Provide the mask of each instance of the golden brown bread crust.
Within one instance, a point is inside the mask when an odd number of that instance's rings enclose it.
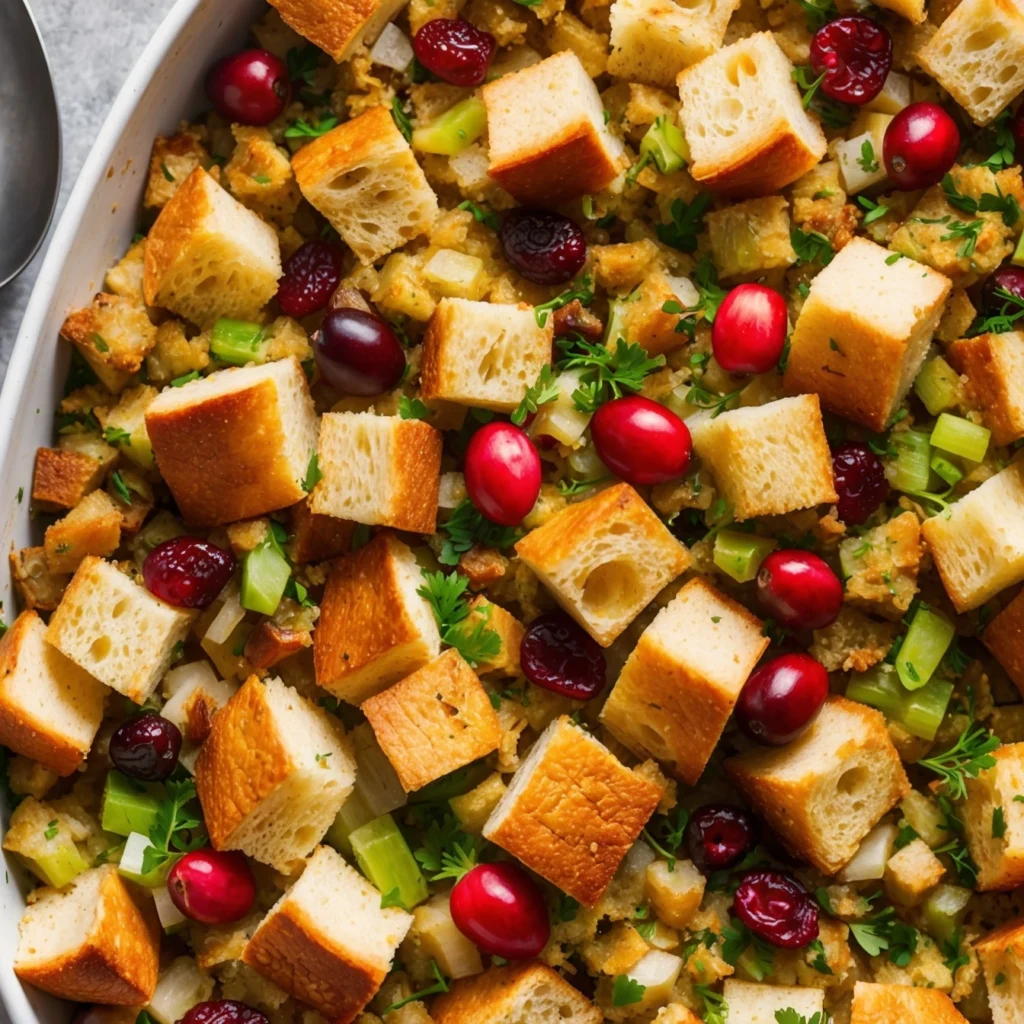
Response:
[[[322,561],[338,557],[350,550],[352,537],[356,527],[354,522],[312,512],[307,498],[292,507],[290,518],[291,539],[288,545],[288,554],[292,561],[299,564]]]
[[[993,620],[980,637],[992,654],[1006,671],[1008,675],[1024,696],[1024,589]]]
[[[283,628],[270,621],[266,620],[257,625],[246,640],[244,652],[246,659],[255,670],[263,672],[306,646],[309,633]]]
[[[1024,406],[1024,396],[1011,393],[1015,380],[1008,380],[999,363],[996,346],[1016,344],[1021,348],[1021,357],[1024,361],[1024,336],[1018,334],[999,336],[984,334],[971,338],[956,340],[946,348],[947,358],[958,373],[968,375],[967,392],[973,405],[981,411],[985,424],[992,432],[992,439],[996,445],[1007,445],[1024,435],[1024,421],[1019,410]]]
[[[398,435],[392,447],[392,479],[394,486],[387,524],[403,531],[427,534],[435,534],[443,440],[441,432],[421,420],[402,420],[398,428]]]
[[[973,945],[980,957],[1001,955],[1005,952],[1010,953],[1024,964],[1024,916],[1008,922],[992,931]]]
[[[292,158],[292,168],[301,190],[313,189],[325,180],[329,180],[333,174],[369,159],[377,152],[382,137],[392,135],[396,129],[390,110],[383,105],[374,107],[335,128],[301,148]],[[377,4],[368,1],[365,6],[371,9]],[[330,5],[341,7],[348,5],[344,2]]]
[[[360,29],[380,5],[374,0],[270,0],[272,6],[276,8],[285,22],[301,35],[329,54],[337,63],[342,61],[350,45],[355,41]]]
[[[896,1024],[900,1022],[926,1024],[967,1024],[967,1020],[957,1010],[949,996],[934,989],[895,984],[871,984],[857,981],[855,985],[852,1008],[851,1024]]]
[[[174,266],[185,251],[194,230],[210,212],[211,207],[206,191],[207,171],[198,166],[181,184],[174,196],[162,210],[146,238],[144,255],[143,288],[146,304],[152,306],[159,305],[159,290],[168,269]]]
[[[147,350],[140,348],[127,350],[119,346],[109,347],[105,350],[97,348],[97,338],[103,340],[100,333],[103,329],[103,321],[98,310],[109,307],[135,307],[131,301],[120,296],[99,292],[94,298],[93,305],[74,311],[68,315],[61,328],[60,335],[75,345],[91,365],[104,364],[123,373],[122,379],[127,382],[129,375],[136,373],[141,367]],[[145,315],[141,307],[137,307],[140,315]],[[155,341],[155,328],[153,334]]]
[[[39,448],[36,453],[31,498],[37,506],[44,510],[67,509],[73,508],[87,494],[101,485],[105,474],[105,467],[90,456],[78,452],[47,448]]]

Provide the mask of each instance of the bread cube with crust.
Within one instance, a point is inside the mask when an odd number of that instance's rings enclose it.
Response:
[[[209,152],[194,131],[182,130],[168,137],[158,135],[153,144],[143,205],[149,209],[162,209],[174,195],[180,186],[196,168],[209,168],[212,162]]]
[[[713,190],[729,195],[756,197],[770,195],[802,176],[821,160],[826,150],[826,141],[819,124],[806,113],[799,92],[791,77],[792,65],[770,32],[760,32],[723,48],[676,76],[682,104],[680,118],[691,156],[690,172],[695,179]]]
[[[1024,803],[1014,798],[1024,795],[1024,743],[1004,744],[992,753],[995,765],[966,780],[967,798],[962,805],[961,814],[965,825],[967,845],[979,871],[977,887],[980,891],[1012,890],[1024,885]]]
[[[689,581],[646,629],[629,657],[601,713],[601,720],[614,736],[640,758],[654,758],[689,785],[696,784],[720,738],[746,680],[770,641],[763,633],[761,621],[711,586],[702,576]]]
[[[122,521],[122,515],[110,497],[103,490],[96,490],[89,494],[61,519],[46,529],[44,536],[44,546],[48,568],[54,574],[73,573],[87,555],[110,556],[119,547]]]
[[[722,496],[731,506],[735,520],[741,521],[761,515],[775,515],[836,501],[830,450],[825,434],[817,395],[805,395],[797,398],[785,398],[762,405],[727,411],[713,418],[704,418],[691,426],[695,451],[713,475]]]
[[[665,313],[664,306],[668,303],[690,305],[688,301],[681,302],[681,295],[685,296],[685,282],[675,287],[662,272],[656,270],[646,275],[623,309],[623,326],[626,340],[631,344],[639,344],[649,356],[663,355],[689,344],[687,335],[675,329],[681,321],[678,313]],[[693,302],[699,296],[693,288]]]
[[[673,928],[681,929],[689,927],[693,917],[699,908],[706,888],[706,880],[690,860],[677,860],[670,871],[668,861],[659,859],[648,865],[645,874],[644,894],[653,906],[657,918]]]
[[[287,546],[288,557],[295,563],[302,564],[336,558],[350,550],[356,524],[336,517],[312,513],[308,498],[295,504],[291,509],[289,527],[290,539]]]
[[[994,930],[974,946],[984,973],[993,1024],[1024,1024],[1024,918],[1017,918]]]
[[[967,392],[972,404],[979,409],[996,445],[1007,445],[1024,436],[1024,332],[1008,332],[1000,334],[985,334],[955,341],[946,350],[947,359],[958,372],[967,376]]]
[[[917,906],[928,891],[938,884],[945,875],[946,868],[922,839],[916,839],[891,855],[885,867],[885,890],[893,902],[906,906]]]
[[[268,129],[233,125],[232,133],[236,141],[236,147],[223,172],[227,188],[236,199],[265,219],[283,228],[290,224],[302,197],[293,172],[289,155],[275,143]]]
[[[724,984],[723,993],[730,1017],[745,1024],[775,1024],[777,1012],[792,1009],[809,1021],[815,1013],[822,1015],[825,990],[818,988],[780,985],[758,984],[727,978]]]
[[[388,972],[398,946],[411,926],[412,916],[400,907],[381,908],[382,895],[332,848],[320,845],[309,859],[299,879],[270,910],[244,948],[241,959],[262,976],[330,1021],[346,1024],[354,1020],[378,990]]]
[[[991,622],[981,635],[982,641],[1024,696],[1024,591],[1021,591]]]
[[[565,507],[517,543],[516,550],[522,561],[540,578],[562,607],[603,646],[608,648],[661,589],[682,573],[691,564],[688,550],[679,543],[631,486],[622,482],[587,499]]]
[[[596,87],[577,56],[572,51],[563,51],[525,68],[492,81],[482,88],[482,97],[487,109],[491,178],[523,204],[556,204],[603,191],[623,170],[626,162],[623,144],[612,135],[605,124],[602,101]]]
[[[225,191],[206,170],[198,167],[182,184],[160,214],[145,240],[144,285],[146,303],[170,310],[200,326],[206,328],[222,317],[253,320],[276,293],[282,270],[279,241],[275,230]]]
[[[388,107],[380,106],[366,111],[303,147],[291,161],[302,194],[326,218],[363,263],[368,265],[427,231],[438,213],[437,199],[404,136],[399,131]]]
[[[768,271],[788,267],[797,261],[791,241],[791,226],[788,201],[782,196],[769,196],[732,204],[708,213],[706,219],[713,261],[722,279],[758,276]]]
[[[920,523],[915,513],[908,511],[859,536],[842,541],[840,545],[841,564],[845,575],[846,601],[895,622],[905,615],[918,591],[918,574],[923,554],[923,548],[920,537]]]
[[[107,466],[86,454],[67,450],[47,448],[38,448],[36,455],[33,476],[31,498],[34,505],[42,511],[51,511],[74,508],[88,494],[102,485]]]
[[[278,12],[286,24],[328,54],[338,63],[344,62],[361,42],[372,44],[386,24],[396,16],[403,6],[402,0],[271,0],[271,4]]]
[[[195,772],[196,786],[213,848],[220,850],[238,850],[287,874],[317,846],[355,785],[355,760],[339,721],[275,677],[262,682],[252,675],[214,717],[210,732],[200,750]]]
[[[45,549],[41,546],[11,551],[9,557],[11,576],[20,605],[25,608],[42,611],[53,611],[58,605],[65,589],[70,581],[70,575],[51,573],[47,565]]]
[[[526,866],[589,908],[599,901],[620,864],[662,798],[661,788],[623,765],[601,742],[574,724],[568,716],[561,716],[546,728],[512,778],[507,791],[484,826],[483,836],[522,861]]]
[[[137,1007],[148,1003],[155,991],[159,965],[159,927],[138,907],[126,883],[112,865],[102,865],[79,874],[69,887],[59,890],[44,888],[27,908],[19,926],[20,937],[12,968],[19,979],[59,997],[75,1001]]]
[[[935,989],[904,984],[876,984],[858,981],[854,985],[850,1024],[892,1024],[916,1021],[929,1024],[968,1024],[967,1020],[956,1008],[949,995]]]
[[[884,716],[873,708],[832,695],[806,733],[783,749],[755,748],[725,761],[725,770],[732,781],[796,857],[807,861],[826,874],[833,874],[849,861],[868,832],[911,788],[898,753],[889,736]]]
[[[544,327],[539,327],[532,307],[522,304],[518,306],[444,297],[438,304],[424,334],[421,373],[421,392],[424,399],[440,399],[506,413],[514,410],[523,399],[526,389],[536,381],[543,367],[552,361],[553,325],[550,316]]]
[[[865,238],[853,238],[814,280],[795,327],[783,384],[788,394],[816,393],[826,409],[877,431],[885,430],[912,384],[926,356],[952,285],[948,278],[909,258],[892,259],[892,253]],[[871,293],[873,301],[865,304],[856,297]]]
[[[290,506],[306,497],[302,484],[317,443],[317,421],[305,374],[294,356],[276,362],[222,370],[160,393],[145,410],[145,424],[159,469],[171,490],[185,521],[196,526],[214,526],[250,518]]]

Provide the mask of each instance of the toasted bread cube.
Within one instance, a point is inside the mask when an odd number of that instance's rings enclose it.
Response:
[[[278,236],[272,227],[226,192],[204,169],[198,167],[182,184],[160,214],[145,241],[144,291],[147,304],[166,308],[200,326],[210,326],[220,317],[254,320],[276,292],[282,269]]]
[[[355,761],[339,721],[276,678],[261,682],[252,675],[215,717],[196,764],[196,787],[213,847],[219,850],[236,849],[287,874],[318,845],[355,784]]]
[[[442,434],[424,421],[368,413],[326,413],[321,420],[318,449],[318,464],[322,477],[310,496],[310,508],[314,512],[369,525],[383,525],[410,532],[430,534],[435,532],[439,490]]]
[[[838,696],[830,696],[807,732],[783,749],[753,749],[724,762],[728,776],[797,857],[803,858],[827,874],[833,874],[849,861],[868,832],[911,788],[898,753],[890,738],[882,713]]]
[[[624,148],[605,126],[602,101],[595,86],[576,54],[565,50],[525,68],[492,81],[481,90],[487,110],[491,178],[522,203],[557,204],[602,191],[618,176],[625,166]]]
[[[994,618],[982,634],[980,638],[1024,696],[1024,591],[1022,591]]]
[[[783,196],[769,196],[729,205],[708,213],[706,220],[713,260],[722,279],[762,275],[766,271],[791,266],[797,259],[791,243],[791,228],[788,202]]]
[[[917,906],[927,892],[941,881],[945,874],[945,867],[922,839],[916,839],[889,857],[885,871],[885,889],[893,902],[907,906]]]
[[[632,344],[639,344],[650,357],[665,354],[688,344],[688,338],[685,333],[675,330],[681,319],[677,313],[666,313],[663,308],[668,301],[679,304],[689,281],[684,279],[675,288],[661,271],[655,271],[646,275],[637,292],[632,295],[624,309],[623,324],[626,340]],[[682,305],[691,305],[699,296],[694,287],[690,301],[683,301]]]
[[[823,425],[819,400],[815,394],[782,399],[761,406],[734,409],[692,425],[694,449],[711,472],[722,495],[732,507],[735,520],[741,521],[761,515],[775,515],[836,501],[830,452]]]
[[[775,1024],[777,1011],[793,1009],[801,1016],[810,1020],[815,1013],[821,1015],[823,1011],[824,991],[820,988],[758,984],[727,978],[724,984],[723,995],[731,1018],[744,1024]]]
[[[209,168],[212,162],[208,151],[193,131],[182,130],[169,137],[157,136],[153,145],[143,206],[152,209],[162,209],[170,200],[184,181],[198,168]]]
[[[84,498],[77,506],[45,531],[44,546],[48,568],[54,574],[73,573],[87,555],[109,556],[115,552],[120,542],[122,516],[109,496],[103,490],[95,490]]]
[[[841,562],[846,578],[846,601],[897,623],[905,614],[918,591],[918,574],[923,552],[920,536],[920,523],[915,512],[906,512],[857,537],[852,537],[840,543]]]
[[[21,918],[19,946],[12,965],[18,978],[66,1000],[138,1007],[152,999],[158,977],[159,931],[137,906],[125,882],[111,864],[81,872],[68,889],[43,889]]]
[[[245,947],[241,958],[263,977],[337,1024],[350,1023],[374,996],[388,972],[398,946],[411,926],[412,916],[398,907],[381,908],[381,894],[332,848],[320,845],[309,859],[300,878],[270,910]]]
[[[356,526],[354,522],[343,520],[330,516],[313,513],[307,498],[293,506],[291,511],[289,529],[291,537],[287,548],[290,559],[299,564],[333,559],[349,551]]]
[[[412,911],[414,918],[409,938],[425,955],[435,959],[444,976],[455,979],[480,974],[484,969],[479,950],[472,941],[460,932],[451,915],[449,896],[444,893],[438,893]]]
[[[155,462],[145,422],[146,409],[158,395],[158,390],[145,384],[123,391],[116,406],[99,415],[104,429],[104,436],[110,439],[111,443],[130,460],[143,469],[153,469]]]
[[[43,511],[74,508],[88,494],[102,485],[106,470],[104,465],[88,455],[59,449],[39,448],[36,453],[31,496],[33,503]]]
[[[948,518],[940,514],[924,521],[922,532],[938,569],[946,590],[958,612],[965,612],[981,605],[998,592],[1024,579],[1024,463],[1017,461],[953,504]]]
[[[681,101],[680,119],[691,154],[690,172],[695,179],[715,191],[737,196],[760,196],[772,194],[807,173],[826,153],[826,141],[819,124],[805,112],[800,94],[791,77],[792,65],[770,32],[760,32],[723,48],[691,67],[680,71],[677,80]]]
[[[424,336],[421,375],[421,390],[423,399],[441,399],[507,413],[513,411],[523,399],[526,389],[536,381],[542,368],[552,361],[553,327],[550,316],[544,328],[538,327],[532,307],[447,298],[438,303]]]
[[[51,573],[46,563],[45,549],[41,546],[10,552],[9,559],[12,580],[20,603],[27,609],[45,611],[53,611],[58,605],[65,589],[70,581],[70,575]]]
[[[985,424],[992,432],[993,442],[997,445],[1007,445],[1024,436],[1024,332],[1009,332],[1001,334],[986,334],[956,341],[946,349],[947,357],[954,368],[968,377],[968,393],[974,405],[982,411]]]
[[[477,665],[476,670],[479,675],[496,672],[509,676],[519,675],[520,669],[520,648],[525,632],[523,625],[511,613],[480,595],[471,602],[471,614],[467,621],[470,628],[475,628],[477,621],[483,621],[486,628],[498,634],[501,645],[500,652],[492,659]]]
[[[96,556],[87,556],[79,566],[48,626],[46,640],[73,662],[100,681],[138,704],[142,704],[152,693],[171,662],[175,646],[185,638],[195,613],[175,608],[155,597],[111,564]]]
[[[761,621],[711,586],[702,576],[688,582],[643,633],[622,670],[601,714],[601,720],[616,738],[640,758],[656,758],[690,786],[696,784],[720,738],[746,680],[770,641],[763,633]]]
[[[143,278],[145,239],[141,237],[133,243],[119,262],[108,270],[104,278],[104,288],[106,292],[129,299],[137,305],[144,305]]]
[[[693,917],[699,908],[705,891],[706,879],[689,860],[677,860],[670,871],[668,861],[657,860],[646,867],[644,893],[652,905],[657,918],[675,929],[688,928]]]
[[[975,944],[975,950],[982,966],[987,986],[989,1005],[992,1015],[993,1024],[1024,1024],[1024,944],[1024,917],[1008,922]]]
[[[170,488],[185,521],[198,526],[213,526],[250,518],[292,505],[306,497],[302,484],[317,443],[317,419],[304,372],[295,357],[265,364],[222,370],[179,387],[166,388],[146,409],[145,424],[161,474]]]
[[[855,983],[850,1024],[892,1024],[916,1021],[929,1024],[967,1024],[967,1020],[955,1007],[949,996],[934,989],[903,984],[873,984],[859,981]]]
[[[328,577],[321,605],[321,614],[313,634],[316,683],[340,699],[358,704],[432,661],[440,652],[440,635],[430,606],[417,592],[424,584],[419,566],[409,548],[390,533],[383,533],[355,552],[335,563]]]
[[[396,16],[403,6],[401,0],[271,0],[271,4],[280,14],[284,22],[305,38],[327,53],[338,63],[343,63],[362,42],[372,44],[386,24]]]
[[[283,228],[289,225],[302,197],[294,176],[289,155],[275,143],[268,129],[232,125],[236,146],[231,158],[224,168],[225,181],[232,195],[263,218]]]
[[[1011,890],[1024,885],[1024,804],[1014,798],[1024,794],[1024,742],[1002,745],[991,755],[996,761],[995,766],[981,771],[976,779],[967,778],[967,798],[961,810],[968,846],[979,871],[977,887],[980,891]]]
[[[507,791],[484,826],[483,835],[522,861],[526,866],[586,906],[593,907],[602,896],[622,860],[659,803],[663,792],[658,786],[624,766],[601,742],[574,724],[568,716],[561,716],[546,728],[512,778]]]
[[[368,265],[427,231],[438,213],[437,199],[404,136],[399,131],[387,106],[372,108],[308,144],[293,157],[292,166],[303,195],[326,218],[363,263]]]
[[[886,429],[923,363],[952,285],[946,277],[906,257],[892,261],[892,253],[867,239],[854,238],[814,280],[795,327],[783,384],[788,394],[817,393],[826,409],[878,431]],[[865,303],[856,296],[873,295],[873,302]]]

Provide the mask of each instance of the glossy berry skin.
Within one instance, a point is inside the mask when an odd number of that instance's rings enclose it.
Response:
[[[244,855],[235,851],[226,852],[205,848],[184,854],[171,868],[167,883],[170,896],[180,913],[191,920],[210,925],[220,925],[238,920],[247,914],[255,902],[256,884],[252,871]]]
[[[889,496],[890,488],[881,462],[868,445],[857,442],[848,442],[833,448],[832,455],[834,484],[838,497],[837,506],[839,518],[847,525],[862,525],[872,514]]]
[[[499,240],[507,260],[526,279],[541,285],[559,285],[572,280],[582,269],[586,261],[587,245],[583,232],[573,220],[553,211],[519,208],[513,210],[504,217],[499,234]]]
[[[236,567],[236,560],[232,552],[197,538],[184,536],[172,538],[156,546],[147,556],[143,565],[143,579],[148,590],[157,597],[173,606],[192,609],[207,607],[213,602],[232,576]]]
[[[795,652],[782,655],[757,668],[747,680],[734,711],[737,721],[746,734],[756,741],[771,746],[783,746],[793,741],[807,729],[820,710],[829,693],[828,675],[823,665],[809,655]]]
[[[331,312],[326,316],[320,329],[312,337],[315,361],[326,382],[332,387],[352,395],[368,397],[382,394],[397,386],[405,371],[406,363],[405,354],[394,330],[382,319],[358,309],[342,308]]]
[[[815,77],[825,74],[821,87],[821,91],[836,101],[856,105],[868,103],[879,94],[891,69],[893,61],[893,43],[889,32],[876,20],[860,15],[849,15],[832,20],[817,30],[811,42],[810,59]]]
[[[628,396],[613,400],[600,407],[591,420],[591,435],[597,453],[603,463],[619,478],[635,485],[656,484],[682,476],[689,464],[692,448],[690,432],[683,421],[669,409],[649,399],[639,396]]]
[[[954,120],[942,107],[930,102],[914,103],[897,113],[886,129],[883,142],[883,158],[889,178],[898,189],[908,191],[926,188],[939,182],[955,163],[960,147],[960,133]]]
[[[475,507],[490,521],[508,527],[517,526],[534,507],[541,487],[541,462],[536,448],[524,432],[510,423],[492,422],[476,431],[467,448],[464,467],[466,489]]]
[[[415,56],[425,68],[447,83],[464,87],[476,87],[484,82],[496,48],[495,37],[460,18],[436,18],[424,24],[414,36],[412,43]]]
[[[251,126],[265,126],[282,114],[290,99],[289,73],[286,64],[272,53],[258,49],[249,49],[227,56],[213,66],[206,79],[206,92],[216,112],[230,122]]]
[[[450,912],[456,927],[485,953],[512,961],[537,957],[548,941],[550,930],[548,914],[543,896],[534,881],[516,864],[503,862],[477,865],[461,878],[450,893]]]
[[[182,737],[178,728],[170,721],[156,714],[146,713],[127,720],[112,735],[109,746],[110,757],[115,767],[125,775],[141,781],[155,782],[165,780],[177,766],[182,744]]]
[[[605,687],[607,670],[604,653],[600,645],[563,611],[555,611],[537,617],[529,625],[521,642],[520,655],[522,671],[529,681],[540,687],[573,700],[585,701],[596,697]]]
[[[342,255],[338,246],[324,240],[314,240],[304,244],[285,261],[277,297],[282,313],[298,320],[326,308],[342,277]]]
[[[784,349],[788,320],[786,304],[782,295],[774,289],[755,283],[744,283],[733,288],[721,303],[712,326],[712,341],[714,356],[723,369],[731,373],[754,374],[764,373],[777,365]]]
[[[765,870],[751,872],[744,876],[735,895],[733,909],[735,914],[754,934],[777,947],[789,949],[802,948],[819,936],[817,904],[801,885],[789,875],[777,871]]]
[[[986,280],[983,286],[981,295],[984,313],[990,316],[999,314],[1007,300],[996,293],[1001,290],[1005,291],[1024,302],[1024,269],[1010,265],[1005,265],[995,270]]]
[[[717,804],[700,807],[694,811],[687,828],[686,841],[691,860],[700,871],[706,872],[729,867],[741,860],[756,844],[758,833],[758,826],[752,815],[735,805]]]
[[[825,561],[813,553],[795,548],[771,552],[763,561],[757,576],[758,596],[761,604],[770,616],[785,626],[798,629],[821,629],[832,623],[838,616],[843,600],[843,585]]]
[[[190,1008],[177,1024],[269,1024],[269,1020],[262,1012],[236,1000],[221,999],[199,1003]]]

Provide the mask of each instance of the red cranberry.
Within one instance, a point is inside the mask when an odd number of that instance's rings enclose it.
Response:
[[[982,300],[984,312],[988,315],[999,315],[1007,300],[996,293],[1000,291],[1005,291],[1024,302],[1024,268],[1006,265],[994,271],[986,280],[982,289]]]
[[[874,19],[859,15],[850,15],[835,19],[819,28],[811,41],[810,60],[815,76],[826,75],[821,84],[822,92],[839,102],[860,105],[870,102],[882,89],[893,64],[893,42],[887,29]]]
[[[470,498],[478,510],[492,522],[509,527],[518,525],[533,508],[541,488],[541,463],[536,448],[522,430],[508,423],[492,422],[477,430],[470,441],[466,453],[464,468],[465,484]]]
[[[909,191],[926,188],[939,182],[955,163],[960,147],[960,133],[954,120],[942,107],[930,102],[914,103],[897,113],[886,129],[883,142],[883,158],[889,178],[898,189]]]
[[[837,508],[840,520],[848,525],[862,525],[888,497],[890,489],[882,463],[866,444],[847,442],[836,447],[832,452],[832,463],[835,489],[838,495]]]
[[[269,1024],[269,1020],[262,1012],[236,1000],[223,999],[198,1003],[188,1010],[177,1024]]]
[[[734,912],[752,933],[777,947],[791,949],[804,947],[818,936],[818,909],[815,902],[801,885],[789,875],[776,871],[765,870],[751,872],[744,876],[734,898]]]
[[[758,830],[756,821],[748,812],[734,805],[706,805],[696,810],[691,817],[686,834],[687,845],[691,860],[701,872],[729,867],[741,860],[755,845]]]
[[[771,746],[783,746],[793,741],[808,728],[827,698],[829,690],[828,675],[823,665],[807,654],[795,652],[781,655],[756,669],[748,679],[742,691],[735,710],[737,722],[746,734],[756,741]]]
[[[597,453],[603,463],[618,477],[634,485],[656,484],[683,476],[689,463],[692,447],[690,432],[683,421],[669,409],[649,399],[638,396],[629,396],[610,401],[598,409],[591,420],[591,435]]]
[[[501,226],[499,238],[506,259],[522,276],[535,283],[543,285],[557,285],[569,281],[581,271],[586,261],[587,245],[583,232],[574,221],[554,211],[519,208],[507,214]]]
[[[285,261],[277,297],[282,312],[287,316],[300,319],[326,308],[342,277],[342,255],[338,246],[326,241],[316,240],[305,243]]]
[[[755,283],[739,284],[729,292],[721,304],[712,326],[712,340],[714,356],[723,369],[731,373],[757,374],[766,372],[776,366],[782,354],[787,334],[787,307],[783,297],[777,290]]]
[[[109,746],[110,757],[115,767],[126,775],[139,780],[152,782],[167,779],[178,763],[183,738],[178,728],[170,721],[156,714],[148,713],[127,720],[112,735]]]
[[[230,551],[194,537],[183,536],[170,539],[156,546],[146,557],[143,567],[144,583],[151,593],[169,604],[190,609],[207,607],[213,602],[229,580],[236,568],[236,559]]]
[[[444,81],[454,85],[470,88],[483,84],[496,48],[495,37],[460,18],[435,18],[423,25],[415,34],[412,45],[417,59],[428,70]]]
[[[234,851],[221,851],[206,848],[184,854],[169,871],[167,886],[170,896],[180,913],[192,920],[209,925],[218,925],[236,921],[245,916],[253,906],[256,894],[256,883],[251,869],[244,854]]]
[[[800,629],[821,629],[835,621],[843,602],[843,587],[841,582],[824,560],[808,551],[787,549],[770,553],[763,561],[757,576],[758,595],[762,605],[772,617],[785,626]]]
[[[461,932],[487,954],[510,960],[530,959],[537,956],[547,943],[550,932],[549,918],[542,893],[530,877],[517,864],[502,862],[475,866],[457,882],[450,894],[450,909],[453,921]]]
[[[599,644],[564,612],[556,611],[537,617],[528,627],[521,643],[520,654],[522,671],[529,681],[543,688],[574,700],[590,700],[599,694],[605,686],[607,670],[603,651]]]
[[[404,351],[393,329],[382,319],[359,309],[342,308],[329,313],[312,339],[316,363],[326,382],[331,386],[352,395],[369,397],[382,394],[397,386],[405,371],[406,363]]]
[[[262,126],[270,123],[282,114],[290,99],[290,82],[286,64],[270,52],[258,49],[250,49],[227,56],[217,63],[209,72],[206,83],[207,94],[217,113],[228,121],[251,126]]]

